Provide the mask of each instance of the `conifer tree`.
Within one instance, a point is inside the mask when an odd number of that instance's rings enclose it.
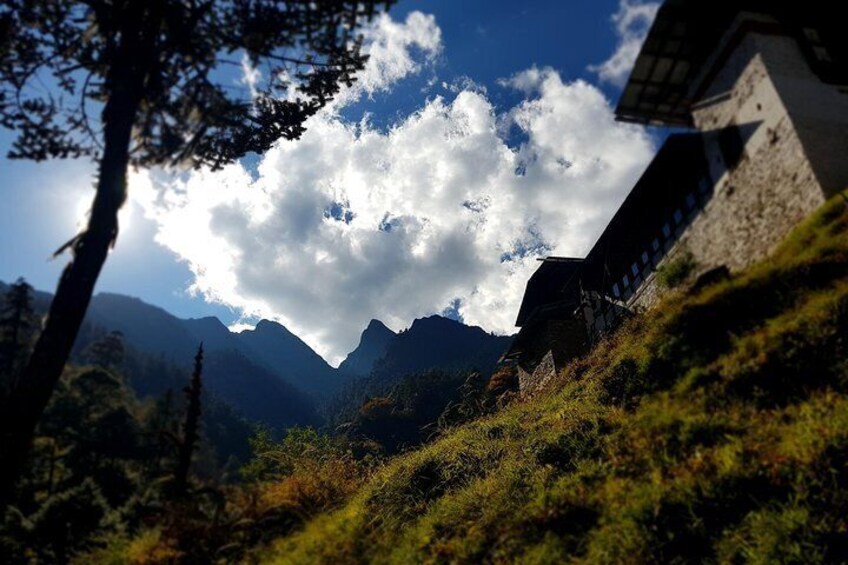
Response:
[[[36,318],[32,308],[32,287],[22,279],[18,279],[9,289],[6,294],[0,315],[0,403],[8,396],[15,387],[18,375],[28,356],[31,343],[37,328]]]
[[[93,343],[83,352],[83,356],[87,362],[105,369],[111,370],[115,370],[119,368],[123,362],[125,353],[123,335],[121,331],[113,331],[108,333],[101,339]]]
[[[173,390],[169,388],[161,397],[157,399],[151,415],[148,419],[145,434],[148,447],[146,461],[145,472],[151,476],[162,469],[162,463],[169,449],[173,447],[172,439],[177,437],[177,422],[173,407]]]
[[[6,0],[0,4],[0,125],[19,132],[9,157],[36,160],[87,157],[99,164],[95,193],[86,228],[57,251],[71,250],[72,259],[62,274],[43,329],[12,400],[0,421],[0,504],[22,468],[39,419],[62,372],[80,328],[103,264],[118,235],[118,212],[126,200],[127,169],[131,166],[179,166],[220,168],[250,152],[263,153],[279,139],[297,139],[304,131],[304,122],[327,104],[365,65],[358,28],[389,2],[376,0],[64,0]],[[242,88],[234,88],[243,69]]]
[[[203,351],[203,346],[201,342],[196,355],[194,369],[190,385],[184,388],[186,399],[186,413],[181,436],[178,445],[177,465],[175,475],[175,490],[178,497],[186,494],[188,487],[188,480],[193,452],[198,448],[199,432],[199,427],[201,412],[202,373]]]

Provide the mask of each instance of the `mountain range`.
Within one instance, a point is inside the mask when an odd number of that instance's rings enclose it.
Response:
[[[435,316],[415,320],[409,329],[396,333],[377,320],[372,320],[362,333],[358,345],[336,369],[331,366],[301,339],[277,322],[262,319],[251,331],[231,332],[218,318],[181,319],[140,299],[113,293],[99,293],[93,297],[75,350],[78,354],[89,343],[105,332],[120,331],[129,350],[174,365],[188,375],[198,343],[203,342],[206,354],[205,379],[208,389],[249,419],[281,428],[297,425],[315,425],[318,420],[316,409],[358,379],[370,376],[382,382],[390,382],[411,374],[434,369],[452,370],[471,369],[490,372],[513,338],[494,335],[451,319]],[[155,387],[151,382],[150,371],[145,371],[143,379],[133,378],[133,386],[143,394],[160,394],[170,381],[164,380]],[[36,291],[33,302],[37,312],[45,312],[52,295]],[[7,285],[0,283],[0,292],[5,293]]]

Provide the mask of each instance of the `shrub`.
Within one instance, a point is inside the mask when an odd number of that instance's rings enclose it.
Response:
[[[109,508],[100,490],[91,479],[85,479],[80,485],[51,497],[31,518],[30,534],[35,542],[33,546],[38,547],[46,561],[65,562],[76,552],[84,549],[92,543],[92,534],[102,530]]]
[[[658,268],[656,274],[656,280],[660,286],[671,289],[680,286],[690,276],[697,266],[693,256],[690,252],[685,252],[679,256],[665,263]]]

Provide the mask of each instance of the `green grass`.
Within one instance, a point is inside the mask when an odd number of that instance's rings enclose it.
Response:
[[[548,394],[454,430],[428,446],[396,458],[370,478],[343,507],[309,520],[301,530],[256,550],[255,558],[277,563],[680,562],[827,562],[848,556],[848,286],[848,212],[837,198],[796,229],[770,259],[693,295],[678,294],[630,323],[561,375]]]

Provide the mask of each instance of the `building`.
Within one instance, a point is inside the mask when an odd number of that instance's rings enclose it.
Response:
[[[524,327],[516,336],[504,360],[516,364],[520,390],[525,393],[528,389],[540,387],[548,377],[557,372],[571,359],[584,353],[587,345],[584,321],[572,315],[581,307],[582,298],[578,283],[583,260],[552,257],[542,260],[540,268],[530,277],[515,325]]]
[[[799,221],[848,184],[848,42],[841,41],[838,4],[821,1],[728,1],[668,0],[662,5],[642,48],[616,110],[618,120],[683,129],[686,133],[671,135],[584,260],[571,260],[567,274],[544,266],[554,261],[546,260],[528,284],[517,325],[522,327],[510,356],[519,364],[522,391],[530,392],[567,361],[567,353],[609,331],[627,312],[652,306],[665,289],[656,273],[685,265],[690,282],[709,272],[740,270],[767,255]],[[575,340],[575,345],[559,345],[553,362],[543,366],[538,350],[527,356],[527,342],[550,343],[556,323],[582,321],[584,336],[562,335],[560,339]],[[544,302],[561,305],[549,312]],[[564,305],[580,304],[569,312]],[[558,287],[560,292],[538,291]]]

